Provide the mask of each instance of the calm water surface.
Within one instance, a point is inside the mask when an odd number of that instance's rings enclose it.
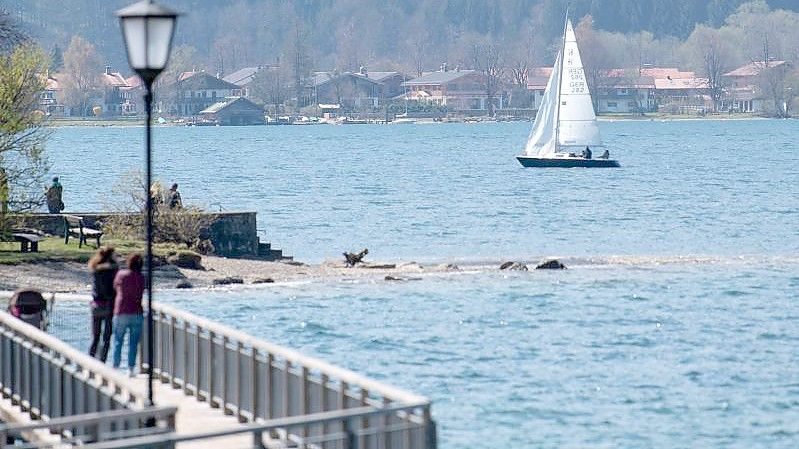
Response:
[[[218,127],[176,127],[155,129],[154,175],[168,185],[178,181],[185,202],[213,208],[257,211],[267,239],[301,260],[317,261],[367,246],[375,259],[397,258],[425,260],[526,257],[542,255],[673,254],[749,254],[796,253],[799,248],[797,182],[799,178],[799,121],[766,121],[696,122],[621,122],[600,124],[607,144],[624,167],[614,170],[524,170],[513,158],[525,144],[529,123],[483,124]],[[55,172],[61,176],[68,210],[101,209],[110,202],[109,191],[124,172],[143,167],[143,128],[67,128],[58,130],[50,146]]]
[[[552,273],[455,273],[404,283],[342,281],[271,286],[255,289],[161,293],[161,298],[254,334],[432,398],[443,449],[508,447],[793,448],[799,446],[799,307],[799,233],[797,189],[799,124],[793,121],[746,121],[738,122],[602,122],[603,135],[624,167],[617,170],[524,170],[512,159],[526,139],[527,124],[220,128],[160,128],[156,132],[158,178],[180,183],[185,200],[202,205],[219,202],[227,209],[254,209],[270,240],[303,260],[317,261],[366,245],[375,259],[401,258],[422,261],[536,259],[544,255],[564,256],[571,269]],[[101,208],[109,187],[122,172],[142,165],[141,128],[59,129],[49,149],[65,186],[65,201],[72,210]],[[88,317],[83,305],[60,303],[58,333],[79,346],[87,346],[80,333]],[[82,162],[97,154],[107,154],[95,165]]]

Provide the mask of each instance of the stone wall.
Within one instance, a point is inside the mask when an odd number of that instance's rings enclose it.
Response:
[[[258,256],[259,240],[257,234],[257,214],[253,212],[219,212],[203,214],[211,217],[214,221],[209,230],[209,237],[215,248],[215,254],[227,257],[237,257]],[[39,230],[52,235],[64,236],[64,220],[60,214],[37,214],[24,215],[22,226]],[[96,227],[110,216],[123,214],[95,212],[91,213],[72,213],[68,214],[83,217],[88,227]]]

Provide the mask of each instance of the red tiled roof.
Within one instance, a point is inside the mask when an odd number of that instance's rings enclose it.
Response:
[[[655,78],[655,88],[659,90],[680,90],[701,89],[705,89],[709,88],[708,81],[706,78],[671,79]]]
[[[102,83],[107,86],[124,88],[129,86],[125,78],[118,72],[114,72],[112,73],[103,73],[100,78]]]
[[[774,68],[786,64],[786,61],[769,61],[768,64],[761,62],[754,62],[738,68],[730,72],[724,74],[725,77],[740,77],[757,76],[764,68]]]

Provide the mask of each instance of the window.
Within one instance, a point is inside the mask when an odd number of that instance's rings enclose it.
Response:
[[[632,101],[631,101],[626,105],[630,108],[636,108],[638,106],[636,102]]]
[[[617,102],[607,102],[607,107],[610,108],[616,108],[617,106]]]

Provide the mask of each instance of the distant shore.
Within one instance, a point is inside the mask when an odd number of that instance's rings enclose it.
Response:
[[[597,117],[599,121],[700,121],[737,120],[767,120],[768,118],[750,114],[722,114],[701,116],[693,115],[667,114],[648,114],[644,115],[622,114],[604,114]],[[144,119],[127,119],[62,118],[64,119],[52,119],[46,122],[48,126],[56,128],[63,127],[139,127],[144,126]],[[506,122],[502,118],[494,119],[486,117],[468,118],[450,118],[439,123],[467,123]],[[182,123],[168,122],[159,124],[154,122],[154,126],[186,126]]]

